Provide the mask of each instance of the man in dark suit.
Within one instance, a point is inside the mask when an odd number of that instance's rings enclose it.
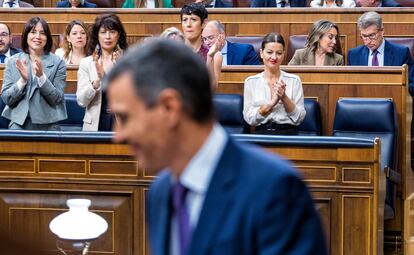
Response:
[[[152,255],[177,254],[197,255],[214,254],[239,255],[264,254],[274,255],[291,254],[314,254],[323,255],[327,254],[324,235],[319,218],[307,189],[295,170],[283,159],[252,146],[234,141],[215,120],[209,74],[204,62],[185,45],[171,40],[153,40],[127,53],[112,69],[104,82],[108,88],[109,105],[117,120],[114,138],[115,142],[128,142],[140,165],[153,174],[159,173],[147,196],[147,207],[148,234]]]
[[[57,2],[56,7],[61,8],[96,8],[97,6],[96,4],[88,2],[89,1],[83,0],[63,0],[65,1]]]
[[[355,0],[357,7],[401,7],[401,5],[395,1],[393,0]]]
[[[32,8],[35,7],[31,4],[23,1],[15,0],[0,0],[0,7],[7,8]]]
[[[280,8],[295,7],[306,7],[306,0],[251,0],[251,7],[276,7]]]
[[[206,7],[211,8],[224,8],[233,7],[232,2],[232,0],[197,0],[194,2],[199,3],[203,3]]]
[[[348,55],[348,65],[367,66],[402,66],[403,64],[407,64],[409,69],[409,91],[411,95],[414,95],[414,74],[413,61],[408,47],[389,42],[383,38],[384,30],[381,16],[375,12],[366,12],[358,20],[358,27],[360,31],[360,35],[364,43],[365,44],[349,50]]]
[[[0,63],[6,63],[6,62],[10,57],[19,52],[21,51],[17,49],[13,47],[12,46],[12,37],[10,29],[6,24],[2,23],[0,23]]]
[[[226,35],[225,34],[224,26],[220,22],[216,20],[210,20],[206,25],[203,30],[202,35],[203,43],[210,47],[219,40],[222,40],[222,42],[217,42],[222,46],[220,50],[223,56],[223,61],[222,65],[259,65],[260,61],[257,54],[254,49],[252,45],[248,44],[237,43],[233,43],[225,40]]]

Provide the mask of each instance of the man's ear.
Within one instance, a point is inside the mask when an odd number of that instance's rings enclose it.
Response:
[[[202,24],[202,29],[204,29],[208,22],[208,19],[204,19],[203,23]]]
[[[165,123],[169,127],[175,127],[180,120],[184,113],[184,107],[181,95],[174,89],[168,88],[161,91],[158,96],[158,104],[160,112],[163,116]]]

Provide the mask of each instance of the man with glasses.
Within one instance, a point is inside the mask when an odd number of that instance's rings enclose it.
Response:
[[[11,35],[9,27],[5,24],[4,23],[0,23],[0,64],[4,63],[13,55],[19,52],[19,50],[15,48],[11,47],[12,43],[12,35]]]
[[[414,95],[414,75],[413,62],[408,47],[392,43],[383,38],[384,30],[381,16],[375,12],[366,12],[358,20],[358,27],[360,31],[360,35],[364,45],[359,46],[348,51],[348,65],[361,66],[402,66],[403,64],[407,64],[409,68],[409,91],[411,95]]]
[[[223,58],[222,66],[229,65],[259,65],[260,61],[252,45],[248,44],[232,43],[224,39],[226,38],[224,27],[219,21],[215,20],[210,20],[206,25],[202,33],[202,37],[204,44],[210,48],[215,44],[217,40],[223,40],[217,45],[221,46],[220,50],[222,54]]]

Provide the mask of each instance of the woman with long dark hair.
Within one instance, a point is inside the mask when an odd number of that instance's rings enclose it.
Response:
[[[278,135],[292,135],[296,134],[296,127],[303,121],[306,114],[304,107],[304,99],[303,90],[300,78],[296,75],[287,73],[281,70],[280,66],[284,59],[285,55],[285,43],[283,37],[277,33],[269,33],[264,38],[261,47],[260,53],[263,60],[264,68],[263,72],[247,78],[244,84],[244,103],[243,112],[244,118],[248,124],[255,127],[255,133],[261,134]]]
[[[88,57],[81,60],[78,72],[78,80],[76,96],[79,105],[86,108],[83,127],[83,131],[106,131],[111,130],[112,122],[112,115],[107,108],[106,93],[102,89],[102,80],[127,48],[126,33],[124,28],[118,16],[114,14],[102,14],[96,18],[89,35],[88,50]]]

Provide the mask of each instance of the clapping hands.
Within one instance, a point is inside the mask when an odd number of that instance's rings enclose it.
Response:
[[[282,80],[280,80],[271,86],[271,104],[274,106],[282,99],[285,97],[286,85],[286,83]]]
[[[25,83],[28,81],[29,77],[27,65],[27,61],[26,60],[22,60],[18,59],[16,61],[16,67]]]

